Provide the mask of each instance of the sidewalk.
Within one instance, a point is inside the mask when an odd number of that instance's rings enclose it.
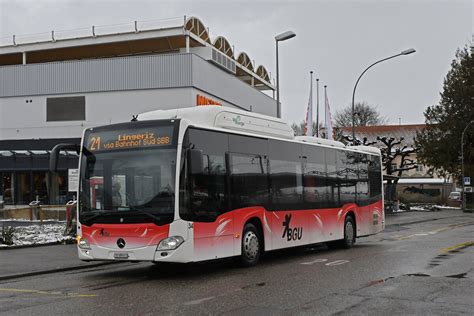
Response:
[[[89,263],[80,261],[77,256],[77,247],[73,244],[67,245],[54,245],[28,248],[8,249],[4,249],[0,250],[0,280],[12,279],[21,276],[26,276],[61,271],[73,270],[109,264],[111,262],[93,262]]]
[[[412,224],[429,221],[433,221],[446,218],[450,218],[460,216],[465,216],[469,213],[464,213],[459,209],[443,209],[439,211],[430,211],[400,212],[388,215],[385,215],[386,227],[390,226],[399,225],[405,225]]]
[[[89,263],[80,261],[77,256],[76,245],[71,244],[69,245],[54,245],[38,247],[13,249],[4,249],[0,250],[0,280],[12,279],[17,277],[49,273],[60,271],[74,270],[110,264],[116,262],[93,262]],[[442,210],[434,212],[404,212],[391,215],[386,215],[386,228],[423,222],[432,221],[460,216],[471,216],[474,220],[474,214],[463,213],[461,210]]]

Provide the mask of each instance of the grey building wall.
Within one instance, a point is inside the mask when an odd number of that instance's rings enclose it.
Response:
[[[80,137],[84,128],[127,121],[135,114],[153,110],[195,106],[197,94],[209,97],[219,102],[224,106],[229,106],[275,116],[276,112],[276,101],[195,54],[167,54],[165,55],[137,56],[131,57],[36,64],[0,67],[0,139],[62,138]],[[47,98],[60,96],[85,96],[86,119],[81,121],[46,122],[46,106]]]
[[[192,54],[168,54],[166,55],[156,55],[74,61],[8,66],[0,67],[0,97],[36,95],[55,94],[61,94],[126,90],[191,86]]]
[[[134,114],[160,109],[168,109],[185,106],[191,103],[193,99],[193,87],[185,88],[141,90],[112,91],[108,92],[96,92],[81,94],[71,94],[66,96],[85,96],[86,117],[84,121],[47,122],[46,117],[46,109],[47,99],[51,95],[42,95],[23,97],[0,98],[0,140],[5,139],[71,138],[81,137],[84,129],[90,127],[117,123],[129,121]]]
[[[229,76],[226,72],[222,71],[216,66],[199,57],[194,56],[192,64],[192,81],[194,86],[215,96],[225,100],[228,102],[247,110],[273,116],[276,116],[276,101],[272,98],[253,88],[248,85],[234,76]]]

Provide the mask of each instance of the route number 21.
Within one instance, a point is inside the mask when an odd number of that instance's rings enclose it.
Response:
[[[101,138],[99,137],[92,137],[91,140],[90,150],[93,151],[100,150],[101,142]]]

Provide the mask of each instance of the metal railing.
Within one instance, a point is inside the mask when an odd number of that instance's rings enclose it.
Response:
[[[5,46],[16,46],[24,44],[30,44],[44,42],[55,42],[60,40],[86,38],[92,38],[109,35],[114,35],[128,33],[135,33],[183,26],[187,17],[176,17],[164,19],[137,21],[127,23],[106,25],[93,25],[88,28],[81,28],[65,30],[54,30],[50,32],[33,33],[33,34],[14,35],[6,37],[0,37],[0,47]]]

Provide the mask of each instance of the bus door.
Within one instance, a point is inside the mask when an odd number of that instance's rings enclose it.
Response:
[[[272,236],[272,245],[273,249],[283,248],[306,244],[310,243],[311,239],[312,227],[309,217],[312,213],[304,209],[303,198],[303,183],[301,171],[301,163],[294,163],[286,161],[270,160],[271,170],[271,176]]]
[[[194,149],[202,150],[202,172],[195,174],[186,173],[185,185],[184,205],[180,211],[181,218],[193,222],[194,232],[194,260],[207,260],[231,256],[234,254],[233,245],[234,220],[233,215],[229,210],[227,187],[227,166],[225,153],[227,149],[227,134],[190,128],[184,141],[184,147],[193,145]]]
[[[308,225],[308,220],[309,212],[305,211],[303,193],[303,178],[302,169],[304,159],[302,153],[302,144],[290,143],[278,140],[269,140],[270,174],[270,188],[272,217],[272,243],[273,249],[283,248],[306,244],[310,241],[310,228]]]

